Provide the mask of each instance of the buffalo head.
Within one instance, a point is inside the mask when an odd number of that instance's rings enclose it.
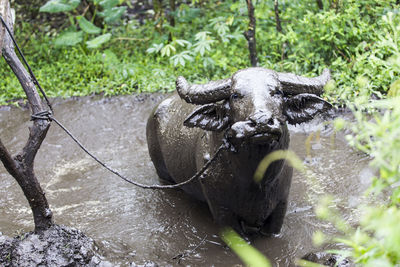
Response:
[[[236,142],[249,141],[261,143],[280,139],[286,128],[286,121],[291,124],[297,124],[310,120],[317,114],[331,108],[330,104],[318,96],[323,92],[323,87],[331,77],[328,69],[324,70],[321,76],[313,78],[308,78],[286,73],[280,73],[264,68],[248,68],[237,72],[230,78],[211,82],[201,85],[189,84],[184,77],[178,77],[176,82],[178,94],[187,102],[200,106],[186,118],[184,124],[189,127],[197,127],[211,131],[221,131],[228,128],[228,137]]]

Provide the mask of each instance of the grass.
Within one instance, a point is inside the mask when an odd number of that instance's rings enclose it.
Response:
[[[247,43],[242,34],[247,26],[245,3],[240,1],[233,4],[228,1],[211,4],[211,11],[181,4],[177,21],[177,27],[171,29],[165,22],[163,33],[156,32],[152,21],[148,21],[142,26],[133,20],[112,28],[113,39],[98,49],[92,50],[87,48],[82,44],[71,47],[55,47],[53,41],[58,32],[47,25],[38,25],[22,22],[17,23],[15,35],[20,44],[40,83],[50,97],[64,97],[103,94],[107,96],[144,92],[173,91],[176,77],[183,74],[191,82],[202,82],[209,79],[219,79],[229,77],[237,70],[249,66]],[[309,76],[318,75],[324,67],[329,67],[332,71],[336,86],[328,88],[326,96],[333,104],[342,105],[358,97],[361,90],[354,81],[365,77],[372,83],[367,92],[381,97],[400,73],[400,63],[388,65],[387,61],[396,51],[398,16],[388,11],[393,10],[393,1],[377,4],[372,0],[348,1],[340,12],[330,10],[320,11],[315,5],[315,1],[310,0],[303,3],[283,3],[281,12],[284,28],[284,34],[276,32],[272,2],[262,0],[256,7],[256,14],[259,20],[257,33],[259,65],[279,71],[286,71]],[[0,105],[25,97],[18,82],[3,60],[0,64]],[[170,45],[172,50],[167,54],[145,52],[152,44]],[[182,53],[189,53],[191,59],[181,64],[174,64],[173,59]],[[189,48],[168,41],[169,31],[174,35],[173,40],[185,40],[193,45]],[[209,45],[196,39],[199,32],[207,32],[204,39]],[[205,45],[202,52],[195,45]],[[399,58],[392,58],[392,62],[399,62]],[[192,22],[191,27],[187,27],[188,20]],[[388,41],[386,35],[393,36]],[[378,33],[375,28],[382,29]]]
[[[154,61],[149,62],[144,52],[132,55],[122,47],[121,41],[115,40],[109,45],[115,47],[114,51],[122,50],[118,58],[111,48],[106,48],[102,50],[84,51],[79,47],[73,47],[60,49],[53,46],[49,37],[39,32],[23,45],[22,49],[27,59],[40,83],[50,97],[63,97],[80,96],[103,93],[108,96],[136,92],[150,92],[173,89],[173,79],[174,75],[169,71],[163,71],[160,64]],[[4,61],[0,65],[0,74],[3,78],[0,82],[0,104],[4,104],[11,100],[25,98],[24,94],[18,81]],[[17,39],[22,39],[31,28],[26,24],[16,33]]]

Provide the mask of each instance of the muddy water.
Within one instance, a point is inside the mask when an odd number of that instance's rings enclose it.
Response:
[[[223,245],[218,235],[219,229],[213,222],[206,206],[192,199],[179,190],[155,191],[136,188],[104,170],[85,154],[54,124],[51,128],[36,159],[36,172],[47,195],[56,222],[81,229],[95,240],[106,252],[107,259],[116,265],[141,264],[150,260],[160,265],[221,266],[233,266],[241,261]],[[312,233],[318,229],[328,234],[335,232],[331,225],[316,219],[312,208],[316,195],[333,194],[337,203],[347,220],[353,221],[353,208],[362,201],[361,195],[373,173],[367,166],[369,159],[348,148],[343,135],[333,136],[330,127],[317,122],[291,128],[291,149],[297,153],[314,173],[314,181],[295,172],[291,189],[289,206],[282,232],[278,237],[260,238],[252,242],[278,266],[291,266],[295,258],[315,250],[312,245]],[[144,95],[101,99],[92,97],[55,101],[54,107],[57,118],[67,126],[88,148],[114,168],[142,183],[159,183],[148,154],[145,135],[145,126],[148,115],[159,100],[165,97],[161,95]],[[32,219],[28,205],[15,181],[0,165],[0,231],[10,236],[23,231],[29,231],[33,228]],[[22,147],[27,137],[27,128],[29,124],[29,110],[2,107],[0,111],[0,137],[13,153]],[[179,262],[173,257],[187,253]],[[322,128],[320,136],[315,133]]]

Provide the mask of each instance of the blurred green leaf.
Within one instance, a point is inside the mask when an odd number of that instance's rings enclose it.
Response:
[[[106,33],[106,34],[101,35],[91,40],[86,42],[87,47],[93,49],[93,48],[97,48],[101,46],[103,44],[109,41],[110,40],[112,35],[110,33]]]
[[[117,66],[121,63],[120,62],[117,56],[112,50],[108,49],[102,53],[102,58],[105,65],[110,66]]]
[[[159,53],[164,46],[164,44],[162,43],[158,44],[152,44],[152,46],[147,49],[146,52],[150,54],[155,53]]]
[[[306,260],[300,259],[296,261],[296,264],[301,267],[326,267],[326,265],[323,265],[308,261]]]
[[[388,96],[393,97],[395,97],[400,96],[400,79],[397,80],[391,84],[390,88],[388,92]]]
[[[89,21],[84,17],[79,17],[78,20],[80,28],[85,32],[89,34],[97,34],[101,32],[101,29],[93,24],[93,23]]]
[[[189,51],[184,51],[171,57],[171,59],[173,62],[174,66],[181,65],[181,66],[185,66],[186,62],[190,62],[193,61],[193,57],[191,55]]]
[[[51,0],[47,2],[47,3],[40,7],[39,11],[42,12],[52,13],[65,12],[73,10],[80,4],[80,0]]]
[[[120,5],[120,1],[118,0],[103,0],[98,3],[103,7],[104,10],[110,9],[118,5],[119,3]]]
[[[339,131],[343,129],[346,125],[346,121],[342,118],[338,117],[340,118],[336,118],[334,121],[334,127],[336,131]]]
[[[164,46],[161,50],[161,56],[164,57],[162,56],[171,57],[169,56],[176,52],[176,48],[172,45],[174,44],[168,44]]]
[[[304,171],[304,166],[302,162],[299,158],[293,151],[287,150],[277,150],[270,153],[259,163],[254,175],[254,179],[256,182],[260,182],[264,176],[264,175],[268,168],[274,161],[281,160],[287,160],[290,165],[300,171]]]
[[[99,13],[99,15],[103,17],[105,22],[109,24],[113,23],[119,20],[125,12],[127,9],[127,7],[126,6],[123,6],[119,7],[114,7],[110,9],[107,9],[102,12]]]
[[[77,31],[79,32],[66,32],[59,35],[54,41],[55,46],[59,46],[57,47],[64,46],[73,46],[79,43],[83,40],[83,32],[81,31]]]
[[[224,242],[233,250],[246,265],[250,267],[271,267],[271,265],[267,258],[260,252],[256,249],[250,245],[242,238],[231,228],[225,228],[221,233],[221,237]]]

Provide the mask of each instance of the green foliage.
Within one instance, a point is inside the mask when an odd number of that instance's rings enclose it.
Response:
[[[247,266],[252,267],[270,267],[271,265],[269,261],[256,249],[250,245],[242,238],[231,228],[226,228],[221,232],[221,237],[224,241],[239,257]]]
[[[109,24],[115,23],[120,20],[122,16],[126,11],[127,8],[125,6],[117,7],[115,6],[113,7],[112,8],[110,4],[108,5],[103,6],[104,11],[100,12],[99,15],[104,18],[104,21]],[[100,5],[103,5],[101,4],[105,2],[100,2]]]
[[[400,96],[371,101],[368,97],[358,97],[354,103],[348,103],[354,112],[355,122],[348,122],[338,118],[334,124],[337,129],[346,129],[351,131],[347,138],[350,145],[371,156],[371,167],[377,170],[378,175],[372,179],[371,187],[364,193],[373,201],[358,208],[358,212],[361,216],[355,228],[351,227],[341,218],[340,213],[332,209],[332,203],[328,200],[321,201],[315,212],[320,218],[330,221],[342,232],[343,236],[334,238],[333,241],[347,245],[352,250],[335,251],[347,257],[352,257],[355,262],[363,266],[397,266],[400,261],[400,230],[399,226],[400,214],[399,206],[400,200]],[[365,89],[363,94],[368,93],[371,82],[360,78],[358,86]]]
[[[144,25],[139,26],[134,20],[124,25],[109,25],[116,15],[118,21],[126,6],[117,6],[123,1],[115,0],[92,0],[88,2],[95,10],[94,14],[86,12],[83,17],[84,4],[77,0],[51,0],[41,7],[42,12],[63,12],[68,15],[69,26],[59,32],[49,31],[43,27],[42,34],[34,33],[42,42],[29,41],[26,45],[34,45],[32,53],[38,61],[41,54],[44,61],[36,64],[43,67],[53,53],[44,49],[54,50],[53,45],[60,50],[61,55],[69,55],[68,61],[81,57],[74,53],[85,53],[87,62],[79,62],[86,65],[91,64],[98,53],[85,48],[93,48],[113,51],[115,55],[129,65],[135,65],[139,69],[139,59],[145,58],[141,68],[146,71],[136,70],[136,73],[151,73],[150,66],[163,70],[170,81],[180,73],[195,81],[225,78],[238,69],[249,66],[248,58],[247,43],[242,33],[246,29],[248,21],[245,1],[209,1],[201,8],[192,5],[180,4],[174,14],[177,26],[173,27],[165,23],[164,28],[168,30],[163,34],[154,31],[154,21],[145,21]],[[336,84],[327,88],[326,98],[338,106],[372,94],[382,98],[390,88],[391,94],[396,94],[396,81],[399,74],[400,59],[396,55],[399,45],[399,17],[395,1],[361,0],[340,1],[334,10],[329,7],[329,1],[324,1],[325,10],[319,10],[314,0],[300,1],[280,1],[280,5],[283,33],[278,33],[275,28],[273,1],[255,1],[257,22],[257,47],[261,66],[278,70],[313,76],[319,73],[325,67],[330,67]],[[165,89],[166,84],[172,86],[167,90],[173,90],[173,82],[165,83],[164,79],[150,81],[156,87],[151,90]],[[117,41],[121,37],[133,37],[143,41]],[[139,84],[143,77],[138,77],[137,85],[141,88],[148,88],[147,84]],[[31,30],[25,25],[21,33],[26,36]],[[95,18],[104,18],[102,25],[94,24]],[[57,56],[51,60],[61,62],[67,60]],[[46,47],[45,42],[49,43],[54,35],[54,42]],[[173,32],[173,39],[169,40],[169,32]],[[14,97],[10,95],[2,97],[6,99]],[[367,81],[368,86],[360,85]],[[113,76],[107,78],[114,80]]]
[[[210,14],[201,13],[201,9],[191,8],[185,5],[181,5],[176,14],[176,20],[182,23],[188,21],[205,23],[208,27],[198,27],[194,23],[192,32],[184,31],[178,28],[170,29],[167,25],[166,27],[173,32],[174,36],[181,35],[182,38],[175,38],[170,42],[163,36],[149,47],[146,52],[155,56],[157,60],[163,61],[167,60],[171,66],[179,68],[187,66],[189,62],[193,66],[202,66],[204,74],[210,78],[215,77],[219,71],[223,76],[228,66],[229,56],[241,51],[238,54],[245,53],[246,50],[244,38],[238,25],[234,23],[232,15],[215,17]],[[241,64],[244,68],[246,59],[236,57],[234,61]],[[222,6],[228,10],[229,6]],[[233,70],[238,70],[235,66]]]
[[[360,103],[353,107],[355,116],[357,122],[349,128],[354,132],[354,135],[348,136],[349,144],[373,157],[371,165],[379,169],[380,173],[379,179],[375,179],[373,188],[371,188],[372,192],[376,194],[381,192],[383,188],[393,188],[393,194],[391,199],[394,204],[400,204],[398,193],[398,185],[400,185],[400,149],[400,117],[400,98],[396,97],[383,100],[378,100],[370,102]],[[369,115],[364,112],[365,110],[369,110]]]
[[[54,42],[54,45],[59,47],[60,46],[74,46],[79,43],[83,40],[83,32],[81,31],[72,31],[70,32],[65,32],[61,34],[60,35]]]
[[[171,90],[174,85],[175,77],[180,74],[157,62],[150,60],[145,52],[134,54],[135,60],[131,59],[130,50],[125,47],[126,43],[114,39],[103,45],[104,49],[91,50],[83,54],[79,46],[55,49],[50,36],[43,36],[39,38],[34,34],[27,45],[22,47],[27,59],[34,71],[40,83],[50,97],[60,97],[81,96],[93,94],[103,94],[107,96],[137,92],[150,92]],[[24,93],[18,81],[4,61],[0,61],[0,68],[2,79],[0,79],[0,103],[4,104],[11,99],[19,99],[24,98]],[[21,45],[24,38],[19,32],[33,32],[31,24],[25,23],[18,29],[15,35]],[[134,31],[138,30],[131,26],[126,26]],[[140,48],[145,51],[145,45]]]
[[[400,16],[392,12],[388,12],[377,21],[378,26],[380,30],[376,32],[373,40],[369,42],[363,41],[355,48],[355,54],[354,59],[350,64],[346,65],[351,69],[347,71],[349,77],[357,82],[352,84],[343,82],[338,79],[338,88],[337,97],[348,100],[352,100],[356,96],[368,97],[372,94],[381,97],[386,94],[389,89],[391,84],[395,81],[400,74],[399,41],[400,26],[398,26],[400,21]],[[342,64],[338,58],[333,64]],[[340,75],[343,76],[342,72]]]
[[[80,0],[51,0],[49,1],[38,10],[41,12],[55,13],[62,12],[66,12],[74,10],[80,4]]]
[[[119,21],[127,8],[126,6],[117,6],[121,2],[118,0],[90,0],[83,14],[87,14],[87,11],[91,6],[95,8],[89,20],[83,15],[77,15],[77,9],[81,2],[80,0],[50,0],[40,8],[40,12],[55,13],[65,13],[69,18],[71,25],[54,40],[54,44],[59,47],[64,46],[86,45],[86,48],[98,48],[103,44],[107,42],[111,39],[111,33],[106,33],[106,25],[115,23]],[[101,29],[93,23],[96,18],[96,14],[103,18],[103,24]],[[100,34],[103,31],[103,34],[92,39],[93,40],[86,41],[88,36]]]
[[[77,17],[78,23],[79,23],[79,27],[85,32],[89,34],[98,34],[101,32],[101,28],[100,28],[96,26],[92,23],[88,21],[85,17],[79,16],[81,17]]]
[[[316,71],[325,65],[330,66],[336,83],[326,87],[327,92],[326,96],[330,101],[346,105],[352,108],[356,122],[347,122],[339,118],[333,123],[337,130],[346,129],[353,133],[347,137],[350,145],[372,157],[371,166],[379,171],[377,177],[373,178],[372,185],[365,194],[376,201],[359,208],[360,218],[355,229],[341,217],[339,212],[333,209],[334,204],[328,198],[320,200],[320,204],[316,209],[316,214],[322,219],[330,221],[343,235],[332,239],[317,231],[314,239],[317,244],[325,242],[335,242],[347,245],[351,250],[334,251],[352,259],[361,266],[397,266],[400,261],[400,231],[398,223],[400,212],[398,208],[400,204],[400,101],[399,95],[400,57],[399,45],[400,16],[394,2],[362,1],[346,1],[336,10],[325,10],[317,14],[307,10],[300,22],[307,27],[297,27],[293,24],[285,27],[285,35],[275,33],[259,36],[267,40],[268,49],[276,52],[270,55],[271,64],[267,62],[264,66],[272,66],[283,54],[286,58],[277,65],[280,69],[301,72]],[[390,195],[389,201],[381,202],[377,199],[386,199],[386,195]],[[371,97],[382,99],[372,101]],[[387,93],[390,98],[385,99]]]
[[[102,35],[101,35],[91,40],[86,42],[87,48],[97,48],[101,46],[104,43],[108,42],[111,38],[111,33],[107,33]]]
[[[293,167],[302,172],[306,171],[305,170],[302,162],[299,158],[293,151],[287,150],[277,150],[267,155],[259,164],[259,165],[256,170],[254,175],[254,179],[256,182],[260,182],[264,176],[267,170],[271,163],[278,160],[285,160]]]

